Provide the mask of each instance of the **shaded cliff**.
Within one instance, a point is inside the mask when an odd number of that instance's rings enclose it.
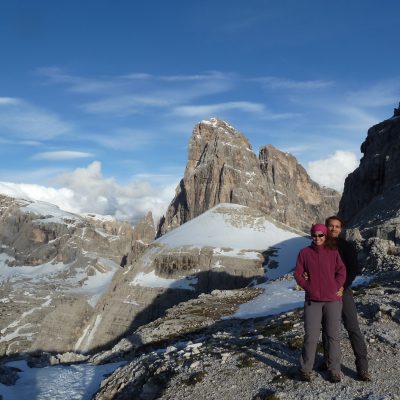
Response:
[[[364,267],[372,273],[382,269],[391,270],[400,270],[400,140],[400,114],[395,110],[395,114],[390,118],[370,128],[367,137],[360,147],[363,154],[359,167],[347,177],[342,198],[340,202],[340,214],[347,224],[347,237],[357,242],[360,252],[360,259]]]

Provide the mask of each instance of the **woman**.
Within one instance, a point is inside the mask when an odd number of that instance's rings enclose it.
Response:
[[[343,285],[346,278],[346,270],[332,239],[327,237],[328,230],[324,224],[316,224],[311,227],[312,244],[299,252],[295,269],[294,276],[298,284],[305,290],[304,319],[304,325],[305,333],[302,354],[300,358],[300,369],[302,380],[311,381],[312,377],[312,371],[323,318],[328,336],[328,369],[331,382],[340,382],[341,378],[340,369],[340,341],[339,341],[341,318]]]

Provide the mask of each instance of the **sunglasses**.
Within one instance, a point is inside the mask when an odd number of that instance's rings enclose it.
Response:
[[[312,234],[311,236],[314,238],[321,238],[325,236],[325,234]]]

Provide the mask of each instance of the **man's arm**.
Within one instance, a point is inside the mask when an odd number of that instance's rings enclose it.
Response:
[[[352,283],[357,275],[361,274],[360,267],[358,262],[357,253],[355,247],[353,244],[341,238],[338,244],[339,251],[346,268],[346,274],[347,272],[346,280],[344,284],[345,288],[349,287]]]

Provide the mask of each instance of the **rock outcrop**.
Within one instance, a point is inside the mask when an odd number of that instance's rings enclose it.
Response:
[[[129,265],[139,257],[148,247],[155,239],[156,233],[153,216],[151,212],[148,212],[135,226],[133,234],[133,238],[132,247],[129,253],[127,253],[127,264]]]
[[[373,273],[382,269],[400,269],[400,146],[399,142],[400,134],[400,116],[395,116],[370,128],[366,139],[360,147],[363,154],[359,167],[347,177],[342,198],[340,202],[340,215],[345,221],[348,227],[347,237],[357,242],[360,252],[360,258],[364,267]]]
[[[239,204],[255,208],[292,227],[308,232],[311,223],[325,218],[325,216],[337,212],[340,194],[332,189],[324,189],[311,180],[304,168],[299,165],[294,157],[276,149],[271,145],[263,147],[258,159],[245,136],[227,123],[216,119],[199,122],[195,127],[189,143],[189,154],[184,176],[176,190],[176,194],[159,226],[158,236],[190,220],[221,202]]]
[[[347,223],[351,225],[359,221],[368,219],[373,215],[380,220],[392,218],[394,214],[400,207],[400,192],[398,188],[400,181],[400,145],[399,141],[400,135],[400,117],[393,117],[370,128],[366,139],[361,146],[362,157],[359,167],[347,177],[342,198],[340,202],[340,214]]]
[[[133,228],[129,224],[112,219],[93,215],[83,216],[66,212],[51,204],[14,199],[6,196],[0,196],[0,333],[0,356],[43,350],[63,352],[72,350],[82,333],[82,327],[93,315],[94,307],[100,296],[111,282],[114,273],[120,269],[119,264],[122,255],[128,253],[142,236],[142,232],[135,233]]]

